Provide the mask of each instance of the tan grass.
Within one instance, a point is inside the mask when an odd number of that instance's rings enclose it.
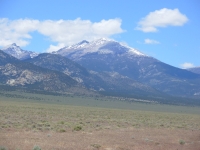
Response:
[[[14,150],[18,149],[23,150],[32,149],[34,145],[38,145],[43,149],[81,149],[85,150],[96,149],[111,149],[115,150],[126,149],[149,149],[191,149],[200,150],[200,115],[196,114],[191,114],[169,113],[164,112],[142,111],[135,110],[115,109],[91,107],[63,105],[56,104],[23,102],[5,101],[0,101],[0,146],[4,146]],[[184,141],[184,144],[180,144],[180,141]]]

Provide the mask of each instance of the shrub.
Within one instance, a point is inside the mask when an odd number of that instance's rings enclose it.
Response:
[[[78,126],[74,127],[75,132],[76,131],[78,131],[82,130],[82,127],[81,126]]]
[[[184,146],[185,142],[184,140],[180,140],[179,142],[182,146],[183,144]]]
[[[99,149],[101,146],[102,145],[96,144],[92,144],[91,146],[97,149]]]
[[[41,150],[41,148],[39,146],[35,145],[33,149],[34,150]]]
[[[66,130],[64,129],[60,129],[59,132],[66,132]]]
[[[0,150],[7,150],[7,148],[3,146],[0,146]]]

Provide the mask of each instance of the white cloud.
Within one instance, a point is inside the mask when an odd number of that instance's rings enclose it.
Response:
[[[28,39],[31,39],[32,38],[29,33],[37,29],[37,24],[38,26],[39,21],[35,20],[23,19],[15,20],[11,21],[6,18],[2,18],[1,20],[0,18],[0,46],[6,46],[13,43],[16,43],[21,46],[25,46],[29,44],[29,43]]]
[[[153,12],[150,12],[147,16],[143,18],[138,22],[138,26],[134,29],[139,30],[140,30],[144,32],[154,32],[158,31],[158,27],[176,26],[182,26],[184,24],[188,21],[188,17],[187,19],[186,15],[179,13],[181,12],[177,9],[172,9],[162,8],[164,9],[157,10]]]
[[[65,45],[65,46],[73,44],[81,41],[85,39],[86,40],[92,40],[103,37],[108,38],[112,36],[113,35],[118,34],[124,32],[124,31],[121,27],[121,19],[115,18],[117,19],[102,20],[99,22],[92,22],[89,20],[81,20],[80,18],[73,20],[46,20],[42,21],[30,19],[26,19],[10,20],[6,18],[2,18],[1,20],[0,18],[0,46],[6,46],[13,43],[17,43],[20,46],[24,46],[28,45],[31,38],[32,38],[30,34],[32,32],[36,31],[45,36],[49,37],[49,39],[53,42],[57,42],[58,44],[56,46],[51,44],[47,51],[57,50],[55,49],[60,47]]]
[[[145,39],[144,42],[146,44],[159,44],[161,43],[157,41],[152,39]]]
[[[79,18],[75,20],[61,20],[55,21],[49,20],[43,21],[38,29],[39,32],[44,35],[50,37],[52,41],[60,43],[65,43],[63,44],[70,45],[79,42],[85,39],[88,40],[92,40],[103,37],[109,37],[115,34],[122,33],[123,31],[120,26],[121,26],[121,20],[119,19],[101,20],[103,21],[93,23],[89,20],[82,20]]]
[[[121,19],[112,19],[108,20],[102,20],[101,22],[95,23],[92,25],[92,28],[94,33],[102,36],[106,36],[106,37],[110,35],[123,32],[124,31],[120,28],[121,24]]]
[[[184,62],[186,63],[181,64],[181,68],[185,69],[190,68],[196,67],[194,65],[194,64],[188,62]]]
[[[56,45],[50,45],[50,47],[45,51],[47,52],[51,52],[56,51],[66,46],[64,45],[66,44],[60,43],[59,44],[55,46]]]

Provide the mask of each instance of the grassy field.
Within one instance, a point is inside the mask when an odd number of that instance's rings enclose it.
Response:
[[[172,113],[149,111],[133,110],[117,109],[113,109],[96,107],[76,106],[60,104],[50,104],[44,103],[30,102],[16,101],[18,102],[10,101],[1,101],[0,110],[0,128],[15,128],[19,129],[40,130],[44,131],[47,130],[51,130],[60,132],[64,132],[66,130],[72,130],[78,126],[85,130],[98,130],[109,127],[114,128],[131,126],[140,127],[151,127],[158,128],[162,127],[171,128],[197,129],[200,129],[200,115],[196,114]],[[149,107],[153,107],[152,105],[144,104],[140,104],[136,103],[136,107],[144,109],[149,106]],[[183,107],[182,113],[184,112],[189,108]],[[109,102],[115,105],[118,102]],[[180,105],[177,109],[181,110]],[[174,109],[175,112],[177,105]],[[170,107],[169,105],[164,107]],[[161,111],[161,108],[157,110]]]
[[[200,133],[200,108],[198,107],[175,106],[143,103],[136,103],[138,102],[128,103],[106,98],[93,98],[65,96],[59,96],[17,93],[3,93],[0,98],[0,145],[12,148],[16,150],[18,146],[10,144],[6,145],[6,141],[9,135],[13,135],[17,132],[25,134],[27,133],[31,133],[30,137],[25,137],[31,141],[31,137],[36,133],[45,134],[49,136],[52,134],[66,134],[71,135],[71,138],[78,134],[89,133],[105,133],[105,136],[109,132],[117,134],[118,132],[125,130],[121,134],[134,130],[140,131],[147,130],[146,132],[155,131],[165,131],[168,133],[177,131],[182,133],[191,131],[188,135],[195,131],[195,134],[198,138],[195,147],[200,148]],[[107,149],[103,144],[97,145],[93,142],[90,146],[82,149]],[[185,144],[185,140],[181,141],[183,137],[180,136],[177,140],[181,140],[175,144],[181,146]],[[97,143],[101,143],[102,137],[96,139]],[[21,145],[18,149],[28,149],[22,145]],[[123,149],[131,149],[128,144]],[[54,149],[66,149],[61,146],[56,148]],[[44,149],[49,149],[48,146],[43,145]],[[160,145],[161,141],[156,145],[154,141],[154,146]],[[42,146],[42,141],[38,143]],[[32,145],[28,145],[29,150]],[[113,139],[119,140],[117,137]],[[184,136],[187,140],[187,135]],[[13,140],[17,141],[14,137]],[[119,141],[115,142],[119,144]],[[162,149],[166,149],[163,146]],[[142,133],[141,131],[138,135]],[[71,149],[73,149],[72,145]]]
[[[0,101],[5,101],[26,102],[34,103],[53,104],[63,105],[78,106],[84,106],[88,107],[107,108],[117,109],[130,110],[150,111],[159,112],[168,112],[173,113],[194,114],[200,114],[200,107],[193,107],[189,106],[189,107],[185,106],[171,105],[160,104],[150,103],[132,102],[120,101],[114,98],[104,97],[88,97],[68,95],[69,96],[63,95],[65,96],[59,95],[58,96],[52,95],[32,94],[32,93],[12,92],[0,92]]]

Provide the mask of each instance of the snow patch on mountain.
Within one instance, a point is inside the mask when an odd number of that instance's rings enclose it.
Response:
[[[92,74],[98,74],[98,72],[92,70],[88,71]]]
[[[3,48],[2,47],[2,51],[3,51],[8,54],[18,59],[24,60],[22,59],[32,58],[38,56],[38,53],[37,53],[30,51],[23,50],[18,46],[14,43],[12,44],[7,46]]]
[[[62,72],[69,76],[74,72],[71,71],[67,68]]]
[[[1,49],[4,50],[5,50],[9,48],[15,49],[16,51],[20,51],[20,47],[15,44],[17,43],[13,43],[13,44],[7,46]]]
[[[83,83],[83,80],[81,78],[77,77],[71,77],[79,83]]]
[[[128,52],[130,54],[134,54],[135,56],[135,54],[139,56],[148,56],[135,49],[131,48],[130,48]]]
[[[63,56],[68,57],[72,59],[79,59],[84,56],[90,54],[94,53],[102,55],[110,54],[115,55],[127,55],[130,57],[146,57],[148,56],[135,49],[123,44],[113,40],[105,38],[102,38],[97,40],[89,42],[85,40],[77,44],[75,44],[71,46],[65,47],[55,52],[52,53],[57,54],[59,54]]]
[[[126,45],[122,43],[120,43],[120,45],[127,48],[128,49],[129,49],[128,53],[131,55],[132,54],[136,55],[134,54],[141,56],[148,56],[144,54],[140,52],[140,51]]]
[[[110,50],[106,49],[100,49],[102,50],[98,51],[98,54],[114,54],[114,52]]]
[[[89,43],[88,41],[84,40],[83,41],[79,42],[81,43],[75,44],[71,46],[66,47],[66,48],[71,49],[78,49],[83,47]]]

